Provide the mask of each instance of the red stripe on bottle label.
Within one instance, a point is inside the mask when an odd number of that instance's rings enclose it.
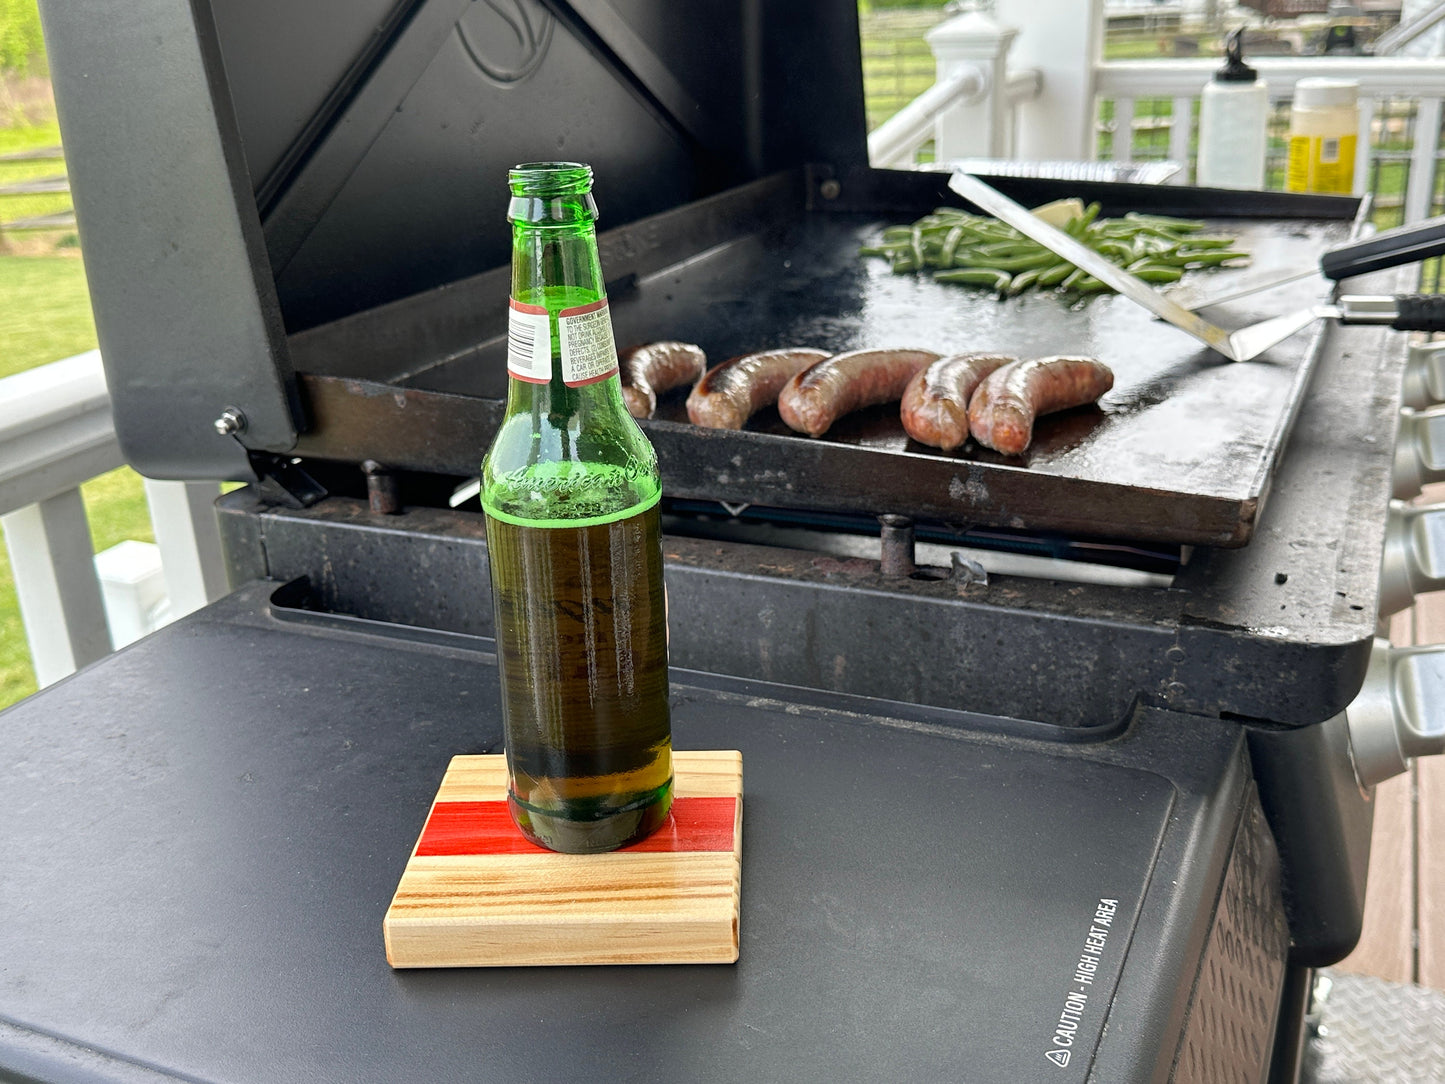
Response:
[[[548,311],[544,306],[537,305],[519,302],[515,299],[509,299],[509,306],[517,311],[527,313],[539,315],[546,315]]]
[[[541,854],[551,853],[526,839],[510,818],[506,801],[439,802],[433,807],[415,852],[418,857],[442,856]],[[637,843],[621,848],[621,852],[651,853],[729,851],[733,849],[737,799],[730,797],[674,797],[668,820],[652,834]]]

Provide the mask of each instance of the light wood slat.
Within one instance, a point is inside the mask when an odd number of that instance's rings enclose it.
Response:
[[[1431,757],[1417,762],[1418,820],[1418,881],[1419,887],[1418,920],[1419,935],[1418,956],[1418,983],[1431,988],[1445,990],[1445,758]]]
[[[736,751],[674,751],[674,795],[678,798],[733,798],[732,847],[727,850],[657,851],[626,850],[596,855],[562,855],[531,849],[515,854],[450,854],[417,856],[415,846],[382,926],[387,958],[393,967],[705,963],[732,963],[738,958],[741,873],[742,755]],[[436,802],[502,802],[506,798],[507,779],[504,756],[455,756],[439,788]]]
[[[1439,757],[1428,757],[1417,761],[1417,844],[1416,865],[1417,883],[1418,969],[1417,982],[1436,989],[1445,989],[1445,762]],[[1438,592],[1418,597],[1412,613],[1414,642],[1422,644],[1445,642],[1445,593]],[[1421,498],[1422,502],[1437,502],[1445,497],[1445,487],[1431,486]]]
[[[1414,981],[1414,880],[1413,875],[1414,821],[1409,773],[1378,784],[1375,791],[1375,815],[1361,940],[1350,956],[1336,966],[1339,970],[1401,982]]]

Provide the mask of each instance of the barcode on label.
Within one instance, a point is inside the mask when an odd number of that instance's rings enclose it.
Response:
[[[1320,160],[1324,163],[1334,163],[1339,161],[1340,153],[1340,140],[1336,138],[1322,138]]]
[[[535,383],[547,383],[551,377],[551,337],[547,310],[539,306],[525,305],[514,300],[510,304],[507,349],[507,368],[512,377]]]

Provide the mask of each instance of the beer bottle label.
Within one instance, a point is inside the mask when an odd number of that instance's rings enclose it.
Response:
[[[590,304],[561,310],[558,315],[558,331],[563,380],[567,386],[575,387],[598,382],[618,372],[619,367],[607,300],[603,298]]]
[[[507,355],[508,374],[518,379],[533,383],[548,383],[551,378],[551,366],[552,348],[548,312],[543,306],[525,304],[510,298],[509,313]]]

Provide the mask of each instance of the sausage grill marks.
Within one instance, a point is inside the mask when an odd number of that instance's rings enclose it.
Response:
[[[702,349],[693,344],[671,341],[663,341],[632,347],[618,355],[624,401],[630,415],[635,418],[649,418],[654,414],[659,394],[684,385],[695,383],[705,373],[706,357]]]
[[[964,353],[941,358],[913,377],[903,392],[900,415],[903,426],[911,438],[921,443],[951,451],[961,447],[969,437],[968,405],[975,390],[991,372],[1016,360],[1008,356],[986,353]]]
[[[821,361],[792,378],[778,395],[778,409],[785,423],[795,430],[815,437],[821,435],[840,417],[865,407],[899,400],[910,380],[940,356],[925,350],[861,350],[836,355]]]
[[[976,441],[1005,455],[1020,455],[1030,443],[1034,421],[1037,416],[1094,402],[1113,386],[1113,373],[1106,365],[1092,358],[1064,356],[1020,360],[996,370],[987,377],[974,394],[969,407],[969,427]]]
[[[776,401],[781,389],[794,375],[829,357],[827,351],[805,348],[788,348],[758,352],[729,359],[707,372],[693,390],[686,403],[689,419],[696,425],[712,428],[740,429],[756,411]]]

